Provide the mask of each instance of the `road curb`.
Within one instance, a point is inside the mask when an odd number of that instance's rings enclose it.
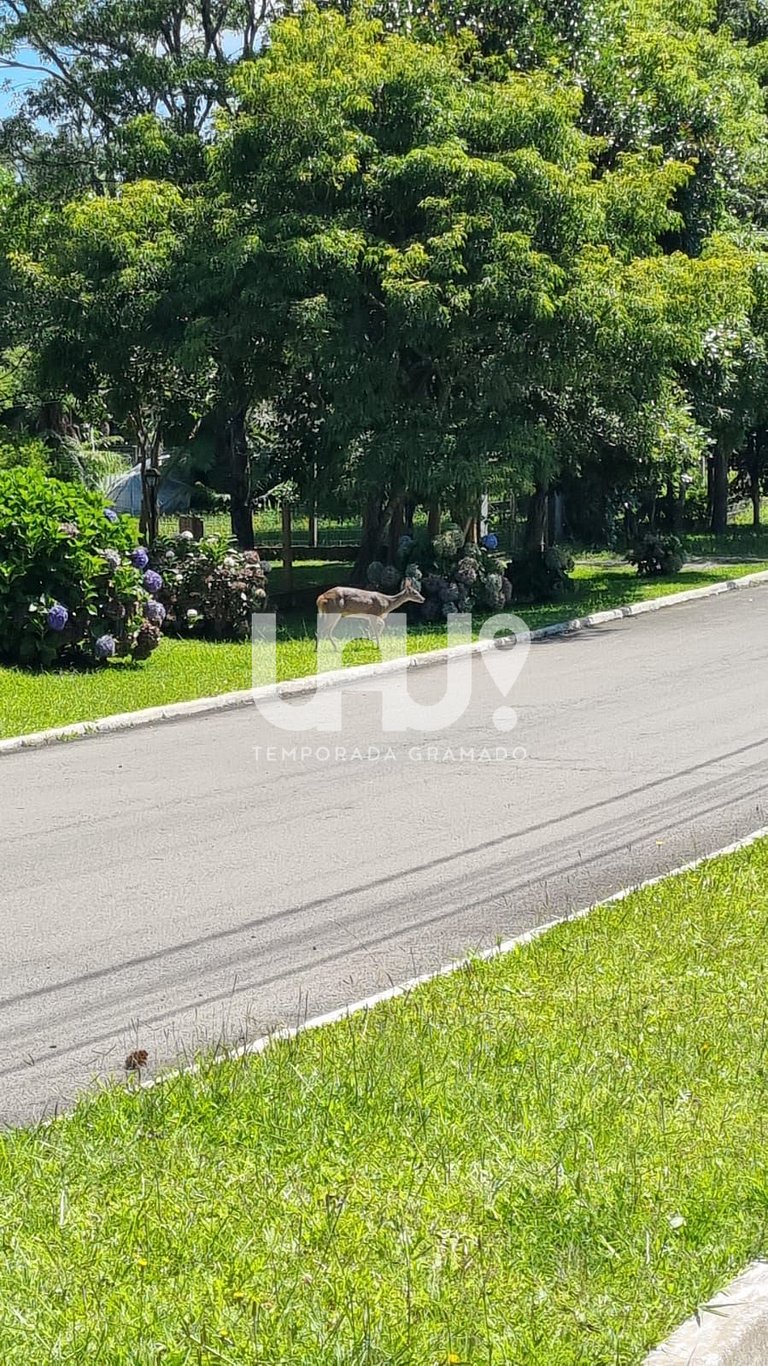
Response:
[[[277,699],[288,700],[339,686],[350,686],[365,679],[437,666],[447,660],[478,655],[494,650],[513,648],[520,641],[537,641],[576,633],[612,622],[762,584],[768,582],[768,570],[742,577],[607,610],[540,628],[524,635],[481,641],[442,650],[425,652],[375,664],[357,666],[256,688],[135,711],[12,737],[0,741],[0,757],[68,741],[190,718],[200,715],[239,710]]]
[[[643,1366],[764,1366],[768,1359],[768,1262],[754,1263],[687,1321],[664,1343],[648,1355]]]
[[[508,955],[544,937],[559,927],[587,919],[601,909],[618,904],[641,892],[698,870],[710,862],[739,853],[768,838],[768,826],[762,826],[728,845],[702,855],[684,864],[631,885],[562,917],[530,928],[491,947],[454,960],[449,963],[317,1016],[310,1017],[297,1025],[281,1027],[233,1049],[225,1049],[214,1058],[215,1064],[261,1055],[276,1043],[289,1042],[308,1032],[343,1022],[383,1004],[406,997],[416,990],[480,963],[492,962]],[[194,1062],[164,1072],[141,1082],[142,1089],[152,1089],[166,1084],[179,1076],[198,1075],[201,1066]]]

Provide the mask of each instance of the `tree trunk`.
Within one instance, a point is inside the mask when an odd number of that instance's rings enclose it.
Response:
[[[526,525],[525,542],[525,548],[527,552],[542,552],[545,547],[547,528],[548,488],[546,484],[538,483],[531,498]]]
[[[428,515],[428,534],[430,541],[434,541],[440,533],[441,527],[441,509],[439,501],[435,501],[429,504]]]
[[[149,430],[140,421],[136,426],[137,453],[139,457],[141,489],[141,505],[139,523],[139,532],[146,544],[151,547],[159,534],[158,493],[161,434],[159,429]],[[147,470],[154,470],[157,474],[151,479],[147,478]]]
[[[712,499],[711,532],[716,535],[727,533],[728,523],[729,469],[730,448],[723,439],[718,439],[711,459],[712,467]]]
[[[667,486],[664,501],[664,517],[667,528],[674,534],[679,534],[682,528],[685,492],[682,484],[676,487],[674,480],[670,478],[667,482]]]
[[[250,470],[246,428],[247,409],[239,409],[230,416],[226,423],[223,436],[226,447],[227,464],[229,471],[231,528],[233,535],[241,550],[252,550],[255,546],[252,511],[250,504]]]
[[[678,488],[675,493],[671,523],[673,534],[678,535],[683,533],[685,524],[686,510],[687,488],[686,483],[681,481]]]
[[[78,432],[63,404],[59,401],[51,400],[41,405],[36,426],[41,436],[58,441],[68,438],[78,439]]]
[[[760,438],[757,432],[752,432],[749,443],[749,474],[750,496],[752,507],[752,521],[753,529],[759,530],[761,526],[761,478],[762,450]]]
[[[557,490],[548,494],[547,533],[547,544],[556,546],[562,538],[563,532],[563,497],[561,491]]]
[[[317,549],[319,542],[319,519],[315,500],[311,499],[308,506],[308,549]]]
[[[363,521],[360,547],[353,571],[354,583],[365,583],[367,579],[367,570],[372,561],[377,560],[381,552],[382,533],[385,515],[382,496],[372,493],[367,499],[363,513]]]
[[[398,499],[395,503],[391,514],[388,539],[388,562],[393,565],[396,559],[400,540],[404,533],[405,524],[403,503],[402,499]]]

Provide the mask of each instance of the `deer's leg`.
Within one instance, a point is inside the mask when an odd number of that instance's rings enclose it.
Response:
[[[339,614],[329,614],[324,614],[320,619],[324,623],[328,623],[327,629],[323,631],[323,635],[327,636],[336,652],[339,647],[334,633],[341,619]]]
[[[373,640],[372,625],[372,619],[370,615],[365,613],[357,613],[347,619],[364,624],[365,628],[364,636],[361,634],[352,638],[362,640],[364,637]]]

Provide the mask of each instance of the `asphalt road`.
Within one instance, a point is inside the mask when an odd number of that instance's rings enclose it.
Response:
[[[503,699],[482,658],[471,662],[472,703],[460,722],[438,734],[381,735],[381,698],[357,686],[345,694],[343,734],[297,737],[313,755],[289,754],[297,740],[249,708],[0,758],[0,902],[3,928],[0,994],[0,1123],[17,1123],[64,1106],[94,1078],[120,1072],[127,1052],[142,1046],[156,1067],[219,1040],[237,1041],[336,1007],[555,917],[733,841],[768,821],[768,588],[754,588],[534,645],[509,699],[520,719],[512,733],[498,733],[491,718]],[[409,685],[425,701],[445,691],[445,665],[420,670]]]

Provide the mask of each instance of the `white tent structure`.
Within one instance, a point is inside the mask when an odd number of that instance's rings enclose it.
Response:
[[[140,466],[136,465],[124,474],[117,476],[109,485],[108,495],[117,513],[127,513],[138,517],[141,513],[142,495]],[[189,512],[191,491],[188,483],[169,475],[162,478],[158,486],[158,509],[161,516]]]

